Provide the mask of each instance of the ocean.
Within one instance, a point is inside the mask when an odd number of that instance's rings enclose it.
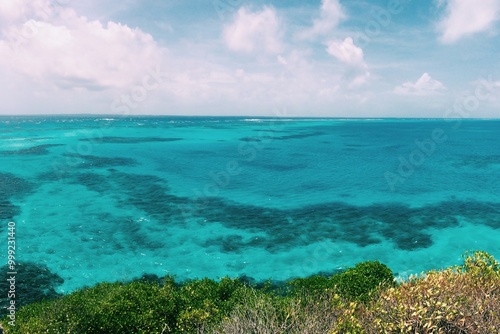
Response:
[[[15,223],[16,262],[42,266],[61,278],[56,290],[63,293],[102,282],[126,281],[153,274],[159,276],[171,275],[180,281],[193,278],[249,277],[258,281],[270,279],[279,281],[321,273],[332,273],[362,261],[377,260],[387,265],[400,277],[459,264],[464,251],[484,250],[500,259],[500,120],[374,119],[335,119],[222,117],[2,116],[0,121],[0,232],[7,245],[9,223]],[[6,246],[0,256],[4,265],[8,261]]]

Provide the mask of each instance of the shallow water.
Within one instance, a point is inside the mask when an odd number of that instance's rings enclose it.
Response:
[[[45,265],[65,280],[57,291],[66,292],[99,282],[134,279],[146,273],[175,275],[178,279],[245,275],[258,279],[284,280],[292,277],[332,271],[366,260],[380,260],[401,276],[460,263],[463,251],[482,249],[500,258],[500,120],[380,120],[200,118],[178,117],[92,118],[91,117],[0,117],[0,231],[7,237],[7,222],[16,222],[17,259]],[[6,251],[0,255],[6,262]]]

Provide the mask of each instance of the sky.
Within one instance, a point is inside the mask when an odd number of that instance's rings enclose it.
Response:
[[[0,115],[52,114],[173,115],[223,115],[313,117],[353,117],[500,118],[500,0],[180,0],[1,0],[0,8]]]

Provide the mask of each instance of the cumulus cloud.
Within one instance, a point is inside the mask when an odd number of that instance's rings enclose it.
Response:
[[[332,40],[327,43],[327,52],[334,57],[340,61],[347,64],[352,65],[361,65],[364,63],[363,58],[363,50],[355,45],[351,37],[348,37],[343,40]]]
[[[491,28],[494,22],[499,18],[500,8],[500,1],[496,0],[484,0],[480,1],[472,0],[441,0],[440,4],[446,4],[446,15],[438,24],[438,28],[441,34],[440,38],[443,43],[453,43],[465,36],[485,31]]]
[[[348,86],[350,88],[356,88],[361,86],[367,83],[371,76],[370,72],[366,69],[358,69],[354,71],[349,71],[347,76],[345,77],[349,79]]]
[[[41,0],[32,1],[24,0],[4,1],[0,11],[3,18],[9,18],[10,26],[4,27],[0,42],[0,65],[11,69],[41,83],[49,83],[62,89],[83,88],[90,90],[99,90],[110,88],[127,87],[145,75],[148,69],[156,67],[164,51],[157,46],[151,35],[115,22],[103,24],[98,21],[89,21],[86,17],[78,16],[71,8],[55,7],[51,6],[49,1]],[[7,7],[4,3],[11,3]]]
[[[347,68],[343,77],[348,81],[348,86],[351,88],[360,86],[366,83],[370,77],[367,64],[365,63],[362,49],[354,44],[352,37],[348,37],[343,40],[332,40],[326,43],[326,52],[341,62],[347,65]]]
[[[302,39],[312,39],[318,36],[322,36],[330,33],[333,29],[337,27],[341,21],[347,17],[345,13],[343,8],[339,2],[339,0],[322,0],[319,18],[315,19],[313,22],[313,26],[299,33],[298,37]]]
[[[233,21],[223,29],[223,37],[228,48],[233,51],[246,53],[263,52],[269,54],[278,54],[282,49],[280,21],[274,8],[266,7],[261,11],[253,12],[246,8],[242,7],[238,11]]]
[[[287,50],[282,43],[282,23],[274,8],[264,7],[256,11],[244,7],[235,13],[234,20],[225,27],[223,36],[230,50],[244,54],[266,54],[270,57],[252,63],[224,49],[215,55],[210,53],[213,47],[194,42],[180,43],[168,50],[158,45],[152,36],[139,29],[115,22],[88,19],[69,6],[51,7],[50,0],[11,0],[20,2],[12,7],[2,7],[0,37],[0,97],[4,102],[3,113],[118,113],[128,111],[135,113],[188,113],[195,114],[231,112],[247,113],[271,113],[271,106],[292,104],[297,108],[324,107],[341,97],[341,74],[325,70],[322,62],[311,61],[310,49]],[[152,67],[155,74],[158,63],[163,80],[147,99],[129,99],[141,91],[136,89]],[[229,105],[238,107],[228,112]]]
[[[48,0],[35,0],[31,1],[19,0],[0,1],[0,14],[1,22],[5,22],[10,23],[22,19],[26,20],[28,18],[43,17],[47,17],[53,10],[53,8],[49,6]]]
[[[435,94],[447,88],[439,81],[432,78],[428,73],[424,73],[416,82],[406,82],[399,86],[395,87],[394,93],[402,95],[415,95],[419,96],[430,95]]]

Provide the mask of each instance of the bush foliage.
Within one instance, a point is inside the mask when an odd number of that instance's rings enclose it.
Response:
[[[462,266],[427,273],[421,277],[414,277],[397,287],[388,289],[382,292],[379,298],[374,301],[360,312],[359,318],[368,333],[500,333],[500,274],[498,262],[490,255],[484,252],[477,252],[466,256]]]
[[[193,280],[178,284],[169,276],[160,281],[143,279],[128,283],[103,283],[55,299],[32,303],[17,310],[15,326],[9,326],[9,318],[3,318],[1,322],[7,333],[162,333],[224,333],[228,334],[245,333],[378,333],[500,333],[500,266],[492,256],[484,252],[465,254],[462,265],[439,271],[433,271],[397,284],[390,269],[376,261],[364,262],[332,276],[316,276],[291,280],[284,287],[276,288],[268,284],[262,286],[250,285],[238,279],[223,278],[217,281],[208,279]]]

